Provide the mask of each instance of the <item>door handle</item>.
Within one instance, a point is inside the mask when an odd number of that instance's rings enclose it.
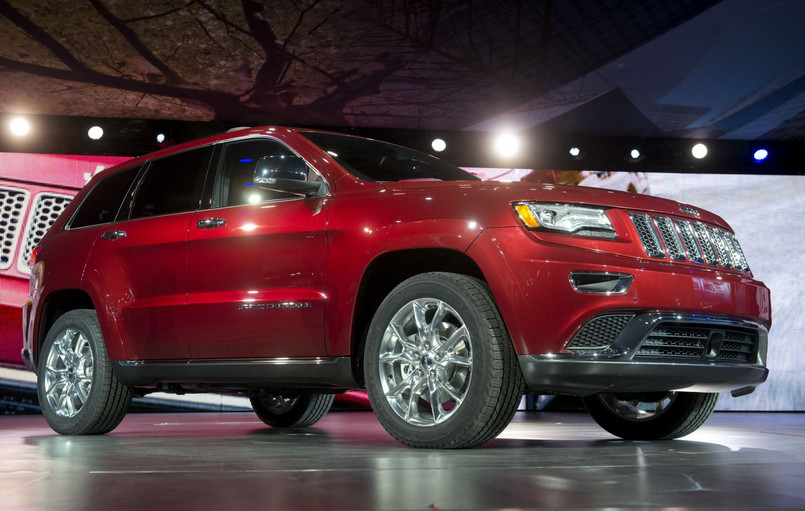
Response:
[[[101,237],[106,240],[116,240],[122,238],[126,236],[126,232],[121,230],[117,230],[119,231],[107,231],[102,234]]]
[[[214,229],[226,225],[226,220],[219,218],[210,218],[206,219],[199,220],[196,224],[196,228],[207,229]]]

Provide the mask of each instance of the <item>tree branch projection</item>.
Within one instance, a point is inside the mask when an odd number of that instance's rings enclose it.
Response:
[[[454,99],[465,99],[471,86],[485,80],[490,68],[444,54],[438,43],[458,36],[446,34],[441,25],[447,18],[447,12],[464,2],[406,2],[401,6],[372,1],[290,0],[267,3],[251,0],[241,0],[240,5],[210,0],[165,1],[152,11],[143,10],[144,1],[85,0],[70,14],[51,12],[47,1],[15,2],[0,0],[0,12],[19,43],[0,52],[0,66],[5,70],[57,81],[49,89],[57,95],[70,89],[69,81],[104,88],[110,110],[117,107],[114,90],[135,93],[130,104],[136,107],[147,96],[167,110],[174,107],[176,98],[191,108],[196,104],[213,119],[226,121],[358,125],[369,115],[395,119],[421,126],[423,116],[436,114],[442,118],[455,117]],[[467,67],[451,75],[441,69],[445,59]],[[408,28],[400,31],[396,23],[401,11]],[[471,94],[484,101],[486,94],[477,91]]]

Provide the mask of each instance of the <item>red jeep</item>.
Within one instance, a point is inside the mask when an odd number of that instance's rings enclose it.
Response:
[[[153,392],[228,392],[248,395],[259,418],[273,427],[311,426],[328,411],[335,393],[365,387],[381,424],[399,441],[415,447],[451,448],[477,446],[495,437],[507,426],[525,391],[581,395],[595,420],[614,435],[632,439],[676,438],[693,432],[709,417],[722,390],[745,395],[766,379],[767,333],[771,323],[769,290],[753,277],[733,231],[719,216],[677,202],[622,192],[545,184],[483,182],[459,168],[422,153],[374,140],[312,130],[262,127],[223,134],[140,157],[97,174],[71,202],[39,244],[32,273],[30,298],[23,310],[25,363],[37,373],[42,412],[55,431],[67,434],[105,433],[121,422],[131,398]]]

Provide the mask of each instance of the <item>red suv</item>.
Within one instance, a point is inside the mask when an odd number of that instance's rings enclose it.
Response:
[[[731,228],[717,215],[677,202],[635,194],[560,185],[487,182],[431,156],[383,142],[312,130],[262,127],[223,134],[140,157],[98,174],[82,189],[43,238],[34,257],[29,300],[23,308],[24,362],[37,373],[42,412],[53,429],[64,434],[105,433],[117,427],[132,397],[155,391],[248,394],[258,416],[270,426],[308,427],[327,413],[335,393],[365,387],[381,424],[400,442],[417,447],[450,448],[477,446],[497,436],[511,420],[525,391],[581,395],[595,421],[615,435],[630,439],[676,438],[696,430],[712,412],[720,391],[746,395],[766,379],[767,333],[771,323],[769,290],[753,277]]]

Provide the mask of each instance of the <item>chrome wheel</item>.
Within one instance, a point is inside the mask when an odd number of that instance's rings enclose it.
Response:
[[[601,403],[610,411],[617,416],[630,421],[642,421],[652,419],[661,415],[668,410],[676,399],[678,394],[675,392],[670,392],[666,394],[658,396],[656,401],[643,401],[639,399],[628,397],[621,399],[618,395],[612,394],[600,394]]]
[[[74,417],[82,408],[87,401],[91,392],[94,363],[93,355],[88,338],[79,330],[68,328],[53,343],[48,353],[45,365],[45,393],[48,404],[58,416],[68,418]]]
[[[473,349],[470,334],[463,320],[453,308],[445,302],[434,298],[419,298],[408,303],[398,310],[386,327],[382,338],[378,360],[379,377],[385,397],[394,412],[408,424],[419,426],[433,426],[448,420],[459,408],[467,396],[473,369]]]

